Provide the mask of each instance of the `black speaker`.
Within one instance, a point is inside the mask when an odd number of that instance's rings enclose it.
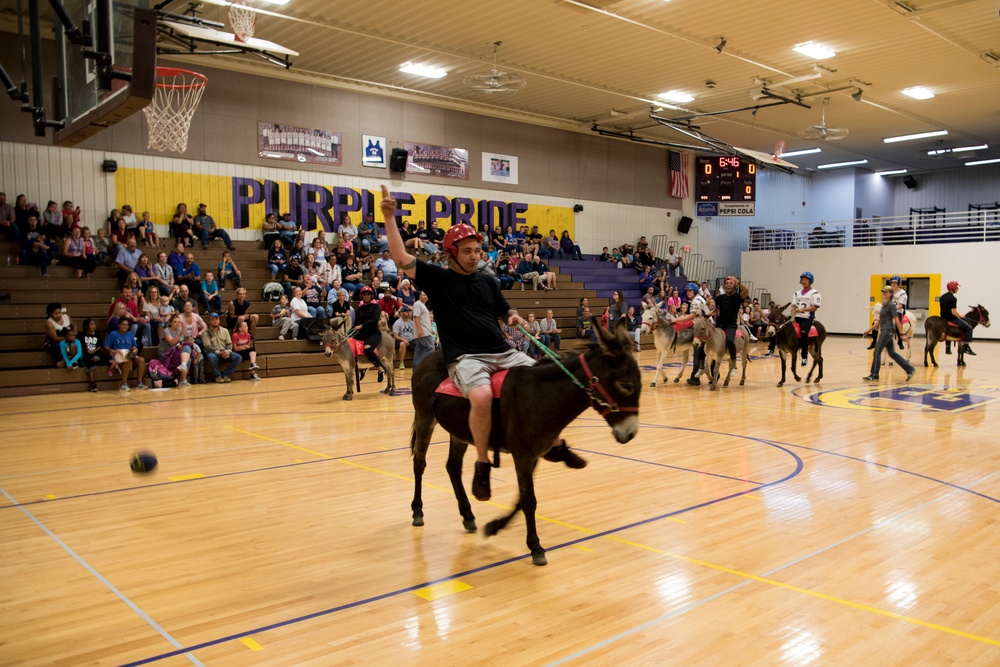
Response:
[[[405,172],[408,158],[408,151],[400,148],[393,148],[390,156],[389,165],[389,170],[396,172]]]
[[[579,204],[575,204],[573,208],[574,212],[582,212],[584,209],[583,205]]]
[[[118,166],[116,161],[112,160],[104,160],[102,163],[102,172],[112,173],[116,172]]]
[[[917,188],[917,182],[915,178],[910,175],[906,175],[902,180],[903,184],[910,190]]]
[[[693,222],[692,218],[686,216],[682,216],[678,223],[677,231],[682,234],[686,234],[689,232]]]

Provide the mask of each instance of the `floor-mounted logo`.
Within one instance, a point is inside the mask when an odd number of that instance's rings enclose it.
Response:
[[[945,388],[919,385],[890,385],[886,386],[867,386],[817,392],[805,387],[794,390],[793,394],[813,404],[829,407],[880,412],[894,412],[911,410],[956,413],[975,409],[1000,401],[1000,387],[990,386],[958,387]]]

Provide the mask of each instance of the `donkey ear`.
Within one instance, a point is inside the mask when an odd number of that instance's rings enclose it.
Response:
[[[790,302],[780,307],[779,312],[782,312],[786,310],[791,304],[791,302]]]
[[[609,332],[601,325],[600,320],[596,318],[592,318],[592,326],[595,330],[597,335],[597,342],[604,352],[609,353],[613,353],[620,344],[615,335]]]
[[[628,331],[628,323],[626,317],[620,317],[615,327],[614,333],[616,338],[625,350],[631,350],[633,340]]]

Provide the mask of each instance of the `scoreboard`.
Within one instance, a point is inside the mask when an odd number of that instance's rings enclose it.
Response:
[[[756,179],[757,165],[744,158],[736,156],[697,157],[697,172],[695,193],[696,201],[714,202],[741,201],[756,201]]]

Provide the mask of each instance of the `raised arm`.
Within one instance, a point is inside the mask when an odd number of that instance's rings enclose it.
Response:
[[[395,220],[396,202],[389,192],[387,186],[381,185],[382,193],[381,210],[384,217],[386,229],[386,236],[388,240],[390,253],[399,270],[411,278],[415,278],[416,258],[408,253]]]

